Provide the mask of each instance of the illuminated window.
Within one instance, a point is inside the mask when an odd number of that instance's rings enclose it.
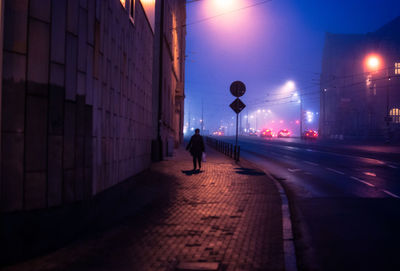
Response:
[[[120,1],[124,8],[126,8],[126,0],[120,0]]]
[[[400,63],[395,63],[395,74],[400,75]]]
[[[392,118],[392,122],[395,123],[400,123],[400,109],[398,108],[394,108],[390,110],[390,115]]]

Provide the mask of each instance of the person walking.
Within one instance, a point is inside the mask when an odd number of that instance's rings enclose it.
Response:
[[[193,167],[194,165],[193,172],[194,170],[195,172],[197,163],[198,163],[199,167],[199,171],[201,168],[202,155],[205,150],[205,148],[203,138],[200,134],[200,129],[195,129],[195,133],[191,138],[188,145],[187,144],[186,150],[190,150],[189,151],[193,157]]]

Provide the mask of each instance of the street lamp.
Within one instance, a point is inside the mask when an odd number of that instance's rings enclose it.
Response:
[[[365,57],[365,68],[366,68],[368,72],[373,73],[371,72],[377,73],[382,66],[383,61],[381,56],[380,56],[376,54],[371,54]],[[387,131],[386,143],[390,141],[390,123],[391,121],[389,107],[389,85],[390,81],[389,66],[389,64],[386,70],[386,74],[385,79],[387,78],[386,83],[386,115],[385,119]]]
[[[381,67],[381,63],[382,61],[380,56],[373,54],[371,54],[367,56],[365,60],[365,65],[369,71],[376,71]]]

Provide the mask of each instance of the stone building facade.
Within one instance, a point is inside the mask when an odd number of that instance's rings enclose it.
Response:
[[[170,155],[173,148],[183,141],[184,105],[185,49],[185,43],[186,29],[185,25],[186,17],[186,11],[183,4],[184,0],[173,1],[171,0],[157,1],[156,10],[157,17],[156,22],[156,29],[155,44],[156,48],[155,52],[154,65],[156,67],[153,71],[154,77],[159,79],[153,86],[153,108],[157,108],[157,114],[153,114],[153,137],[155,141],[162,141],[155,145],[157,149],[161,149],[160,157]],[[160,96],[162,101],[160,104]]]
[[[158,34],[152,17],[139,0],[4,0],[4,31],[1,118],[1,150],[0,211],[5,212],[46,208],[89,199],[101,192],[148,168],[151,162],[151,151],[155,127],[154,116],[158,114],[158,108],[154,108],[154,83],[159,81],[154,58],[160,55],[156,42]],[[164,66],[162,71],[163,81],[162,112],[163,136],[165,140],[174,139],[175,143],[179,142],[182,129],[181,119],[183,115],[183,96],[185,34],[183,30],[176,31],[169,26],[165,29]],[[185,1],[169,0],[164,19],[170,24],[183,25],[185,18]],[[157,9],[153,15],[157,18]]]
[[[325,138],[344,139],[360,139],[384,141],[400,141],[400,16],[374,32],[365,34],[326,34],[322,65],[320,105],[320,135]],[[376,70],[371,70],[367,62],[370,56],[377,57]]]

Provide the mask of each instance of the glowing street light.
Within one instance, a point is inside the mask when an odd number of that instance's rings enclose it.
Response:
[[[237,2],[239,2],[236,0],[214,0],[212,1],[214,8],[221,11],[232,10],[234,8],[236,8],[238,4]]]
[[[292,81],[288,81],[285,86],[287,86],[285,87],[289,90],[294,90],[295,88],[295,83]]]
[[[369,71],[374,71],[378,70],[381,66],[382,62],[381,58],[377,55],[371,54],[373,55],[368,55],[365,60],[365,65]]]

